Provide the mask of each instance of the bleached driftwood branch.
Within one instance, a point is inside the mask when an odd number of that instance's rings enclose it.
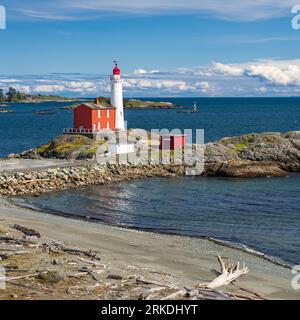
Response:
[[[238,261],[236,265],[232,265],[230,261],[229,260],[226,264],[220,256],[218,256],[218,260],[221,268],[221,274],[215,279],[211,282],[207,284],[200,284],[199,287],[204,287],[210,289],[215,289],[229,284],[233,282],[238,278],[243,275],[248,273],[249,271],[248,267],[245,266],[245,262],[241,268],[240,269],[240,264]]]

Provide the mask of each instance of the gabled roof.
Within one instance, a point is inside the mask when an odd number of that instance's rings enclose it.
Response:
[[[81,103],[81,104],[75,107],[74,109],[76,109],[78,107],[83,105],[91,109],[99,110],[104,109],[115,109],[115,107],[109,104],[102,104],[98,105],[100,104],[90,103]]]

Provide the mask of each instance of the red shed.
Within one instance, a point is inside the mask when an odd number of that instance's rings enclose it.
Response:
[[[85,103],[81,104],[74,108],[74,127],[75,131],[80,130],[96,132],[105,129],[115,129],[116,117],[116,110],[113,106],[105,104],[100,103],[99,99],[95,99],[95,103]]]
[[[186,144],[186,135],[182,134],[167,134],[169,135],[164,135],[160,136],[160,150],[166,149],[169,150],[174,150],[183,148]]]

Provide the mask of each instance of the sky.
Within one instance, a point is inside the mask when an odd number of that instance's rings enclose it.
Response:
[[[109,95],[110,88],[109,81],[113,60],[119,61],[124,81],[124,92],[126,97],[178,97],[261,96],[300,96],[300,30],[292,29],[292,19],[297,19],[291,8],[297,4],[296,0],[226,0],[113,0],[53,0],[49,1],[31,0],[0,0],[0,4],[6,9],[6,29],[0,30],[0,88],[7,89],[10,85],[26,93],[58,94],[68,96],[90,97],[97,95]]]

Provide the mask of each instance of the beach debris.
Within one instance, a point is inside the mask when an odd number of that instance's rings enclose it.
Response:
[[[22,232],[23,233],[28,236],[32,237],[36,236],[34,237],[40,238],[41,236],[41,235],[38,231],[24,227],[25,226],[21,226],[17,224],[14,224],[13,228],[17,230]]]
[[[231,261],[229,260],[225,263],[222,258],[222,257],[218,255],[218,259],[221,269],[221,274],[215,279],[211,282],[207,284],[199,284],[198,287],[204,287],[210,289],[215,289],[230,284],[236,280],[238,278],[243,275],[248,273],[249,271],[248,267],[245,266],[245,262],[241,268],[240,269],[240,264],[238,261],[236,265],[232,265]]]
[[[93,265],[95,268],[96,266],[105,268],[107,266],[105,266],[97,261],[94,261],[90,260],[80,257],[78,257],[78,261],[79,260],[86,263]]]
[[[22,276],[10,277],[6,278],[6,282],[14,281],[16,280],[27,279],[31,278],[36,277],[40,274],[36,273],[33,273],[35,274],[31,274]]]
[[[38,275],[38,279],[42,281],[44,283],[48,283],[52,284],[57,283],[63,280],[64,279],[63,275],[56,271],[49,270],[49,271],[39,273]]]
[[[142,284],[149,285],[153,285],[161,287],[170,287],[169,285],[163,284],[155,281],[147,280],[146,280],[142,277],[138,277],[137,279],[136,277],[136,282]]]
[[[143,266],[125,265],[119,265],[106,259],[104,254],[100,263],[99,252],[73,247],[58,241],[49,239],[43,236],[39,239],[35,236],[30,237],[21,235],[18,229],[11,224],[0,237],[0,250],[7,275],[7,291],[5,295],[0,289],[0,299],[7,297],[33,300],[48,298],[50,294],[54,299],[79,299],[83,298],[94,299],[132,299],[155,300],[258,300],[265,299],[257,294],[244,288],[236,287],[230,293],[217,290],[219,286],[231,283],[241,275],[247,273],[247,267],[240,268],[239,264],[233,265],[229,262],[225,263],[222,258],[218,257],[221,268],[221,273],[214,281],[201,285],[185,287],[179,278],[161,270],[151,270]],[[25,253],[29,256],[22,258]],[[13,256],[19,254],[21,258]]]
[[[60,242],[51,240],[46,243],[49,247],[51,252],[55,252],[55,250],[59,250],[64,252],[76,255],[83,255],[92,258],[96,260],[101,260],[101,258],[99,256],[99,252],[94,251],[90,250],[86,250],[73,247],[68,247],[61,243]]]
[[[107,275],[107,279],[118,280],[123,280],[123,276],[116,274],[111,274],[113,273]]]

